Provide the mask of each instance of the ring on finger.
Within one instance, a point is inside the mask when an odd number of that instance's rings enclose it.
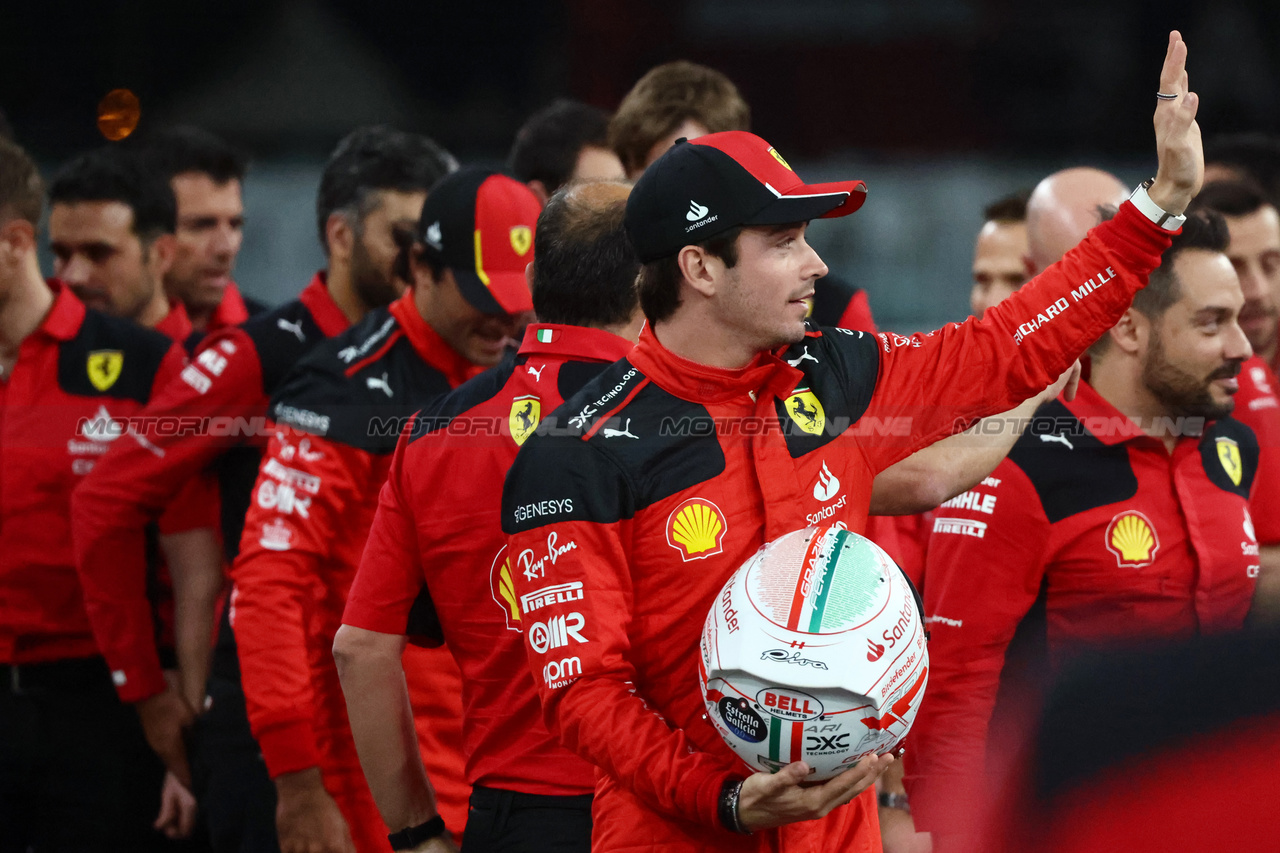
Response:
[[[1166,101],[1170,101],[1175,100],[1179,97],[1179,93],[1169,93],[1157,92],[1156,96],[1159,100]]]

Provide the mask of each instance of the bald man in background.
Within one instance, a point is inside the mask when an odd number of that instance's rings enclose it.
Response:
[[[1118,178],[1105,171],[1090,167],[1076,167],[1057,172],[1047,177],[1036,186],[1027,202],[1026,221],[1029,256],[1034,267],[1032,274],[1040,272],[1058,260],[1079,242],[1090,229],[1102,221],[1101,209],[1118,208],[1131,192]]]
[[[1263,382],[1241,382],[1233,417],[1250,427],[1258,437],[1261,455],[1250,506],[1260,551],[1258,589],[1250,616],[1251,623],[1280,621],[1280,514],[1270,509],[1280,497],[1275,494],[1280,488],[1280,400],[1267,404],[1266,397],[1275,400],[1276,379],[1267,363],[1256,353],[1242,364],[1242,376],[1265,376]],[[1027,206],[1027,235],[1031,261],[1037,272],[1055,262],[1082,239],[1088,230],[1101,222],[1104,214],[1128,197],[1129,191],[1117,177],[1096,168],[1078,167],[1057,172],[1043,180],[1033,191]]]

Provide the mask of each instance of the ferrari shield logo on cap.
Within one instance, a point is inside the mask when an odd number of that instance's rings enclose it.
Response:
[[[509,418],[510,432],[511,436],[517,445],[522,445],[536,429],[540,421],[540,401],[537,396],[527,395],[515,398],[512,402]]]
[[[532,230],[527,226],[521,225],[510,228],[510,242],[516,254],[523,257],[530,250],[533,241]]]
[[[86,367],[88,377],[93,386],[99,391],[104,392],[111,388],[119,378],[122,370],[124,355],[122,351],[114,350],[101,350],[92,352],[88,355]]]
[[[777,152],[775,148],[771,147],[768,150],[771,155],[783,166],[789,170],[793,171],[786,160]]]
[[[507,630],[521,632],[521,615],[511,573],[511,568],[506,546],[503,546],[494,559],[491,568],[491,594],[494,602],[500,606],[504,614]]]
[[[1119,567],[1140,568],[1151,564],[1160,545],[1154,527],[1145,515],[1136,511],[1128,511],[1117,514],[1111,521],[1106,532],[1106,547],[1115,556]]]
[[[667,524],[667,540],[669,545],[681,553],[683,561],[702,559],[721,553],[722,543],[726,528],[722,512],[713,502],[700,498],[691,498],[678,505],[669,516]]]
[[[819,400],[806,386],[797,389],[784,401],[784,406],[790,418],[805,432],[812,435],[822,435],[825,425],[825,412]]]
[[[1217,437],[1216,444],[1219,461],[1233,484],[1239,486],[1242,480],[1243,470],[1239,447],[1236,441],[1226,437]]]

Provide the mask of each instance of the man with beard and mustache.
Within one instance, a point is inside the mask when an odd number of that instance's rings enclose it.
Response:
[[[208,337],[190,365],[146,407],[139,428],[115,443],[77,490],[71,506],[77,561],[92,620],[122,700],[137,703],[150,741],[180,779],[190,773],[182,734],[197,715],[190,702],[167,690],[155,658],[154,639],[146,621],[144,579],[120,568],[143,563],[145,524],[160,515],[187,482],[210,465],[217,467],[221,486],[223,541],[228,561],[234,560],[267,432],[261,429],[269,400],[295,362],[320,343],[361,321],[370,310],[389,303],[400,291],[392,270],[398,250],[397,233],[413,231],[428,188],[456,167],[456,160],[429,138],[384,127],[362,127],[340,141],[323,170],[316,202],[316,226],[329,263],[293,301]],[[200,719],[194,749],[196,793],[207,816],[215,850],[277,851],[277,816],[284,845],[322,819],[327,797],[313,764],[274,763],[274,754],[253,740],[246,719],[236,649],[225,607],[207,690],[207,710]]]
[[[1238,630],[1249,611],[1259,569],[1259,547],[1249,507],[1260,454],[1255,432],[1231,416],[1241,368],[1252,352],[1237,319],[1245,300],[1228,256],[1226,225],[1216,213],[1193,214],[1123,318],[1091,348],[1091,375],[1072,402],[1054,401],[1041,408],[1009,456],[982,485],[940,508],[926,559],[925,613],[932,632],[929,695],[913,728],[908,784],[918,829],[933,831],[936,851],[968,849],[968,834],[980,818],[986,784],[1008,756],[987,747],[987,732],[1005,734],[1028,710],[1035,680],[1082,651],[1132,641],[1161,641]]]

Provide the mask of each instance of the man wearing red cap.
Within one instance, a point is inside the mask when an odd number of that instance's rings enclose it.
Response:
[[[582,583],[579,598],[547,604],[538,614],[543,630],[528,629],[530,663],[549,720],[565,743],[599,767],[592,850],[878,850],[880,842],[871,785],[893,758],[872,755],[830,782],[802,788],[810,768],[796,760],[775,773],[747,773],[706,717],[696,674],[701,626],[723,584],[763,543],[819,520],[864,529],[874,474],[973,419],[1005,410],[1047,386],[1122,314],[1161,254],[1203,175],[1195,96],[1186,92],[1185,43],[1171,33],[1155,119],[1160,165],[1157,177],[1059,263],[978,320],[911,337],[806,328],[806,298],[827,268],[804,240],[808,219],[852,213],[865,197],[860,181],[806,186],[765,141],[744,132],[714,134],[672,147],[637,183],[628,206],[627,227],[641,261],[640,298],[649,323],[635,349],[556,411],[557,428],[527,440],[507,480],[501,513],[511,552],[532,551],[531,571],[514,576],[517,596],[559,584]],[[885,437],[858,426],[904,418],[909,434]],[[783,747],[769,758],[786,763],[791,754]],[[751,842],[732,833],[759,833]]]
[[[272,400],[270,412],[278,426],[259,471],[233,575],[232,625],[236,633],[250,724],[272,777],[309,772],[320,777],[337,810],[294,837],[307,837],[322,850],[386,851],[390,846],[357,757],[331,649],[398,436],[412,414],[484,368],[497,364],[531,303],[523,268],[532,258],[534,230],[540,206],[530,189],[508,177],[470,168],[448,176],[433,187],[422,210],[415,247],[407,260],[414,286],[387,308],[373,311],[358,325],[322,345],[300,362]],[[460,831],[466,818],[466,796],[460,751],[460,675],[447,649],[416,649],[404,660],[416,716],[423,719],[420,747],[435,784],[445,824]]]

